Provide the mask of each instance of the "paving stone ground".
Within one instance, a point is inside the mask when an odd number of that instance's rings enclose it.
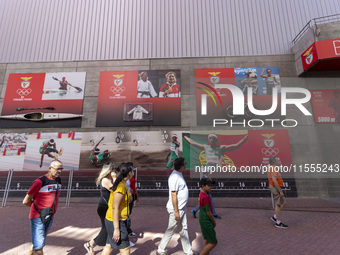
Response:
[[[211,253],[213,255],[244,254],[335,254],[340,254],[340,205],[339,200],[288,198],[286,210],[282,214],[283,222],[289,225],[289,229],[276,229],[270,218],[273,213],[271,206],[271,200],[267,198],[214,198],[217,210],[222,219],[217,221],[216,233],[219,243]],[[44,252],[48,255],[83,255],[87,253],[83,246],[84,242],[91,239],[98,233],[100,222],[96,212],[97,198],[72,198],[70,207],[64,207],[63,200],[61,202],[52,227],[48,236]],[[134,209],[132,216],[132,228],[139,236],[130,240],[137,244],[131,250],[133,255],[144,255],[155,254],[155,250],[161,239],[168,223],[168,216],[165,206],[168,198],[143,198]],[[0,209],[0,254],[9,255],[26,254],[31,244],[30,228],[28,217],[29,209],[21,204],[19,199],[13,199],[7,203],[6,207]],[[202,247],[203,241],[199,226],[198,219],[194,219],[188,210],[188,217],[189,235],[194,252],[199,252]],[[176,234],[168,245],[168,255],[178,255],[183,254],[178,233]],[[190,198],[188,209],[192,209],[197,202],[197,198]],[[95,247],[96,255],[101,253],[103,247]],[[118,250],[112,254],[119,254]]]

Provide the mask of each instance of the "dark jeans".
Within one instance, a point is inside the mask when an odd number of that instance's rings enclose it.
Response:
[[[132,196],[132,200],[129,204],[129,209],[130,215],[131,215],[134,203],[134,201],[135,201],[137,197],[136,194],[133,194]],[[127,228],[129,234],[133,232],[131,228],[129,228],[131,227]]]

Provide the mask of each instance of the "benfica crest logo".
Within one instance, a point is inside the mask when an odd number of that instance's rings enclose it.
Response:
[[[121,79],[119,79],[125,75],[113,75],[113,77],[117,78],[115,79],[114,80],[114,84],[117,86],[121,86],[123,84],[123,80]]]
[[[263,134],[261,135],[265,137],[264,142],[265,146],[270,148],[274,146],[274,140],[270,138],[272,137],[276,134]]]
[[[262,154],[263,154],[267,157],[275,156],[280,153],[278,148],[273,148],[274,146],[274,139],[271,138],[276,134],[263,134],[261,135],[265,137],[264,141],[264,145],[265,143],[266,148],[262,148],[261,150]]]
[[[313,53],[311,52],[313,48],[313,46],[311,47],[302,55],[306,57],[305,60],[308,65],[312,63],[313,59]]]
[[[220,77],[216,76],[222,72],[208,72],[208,74],[212,75],[210,78],[210,80],[211,82],[216,84],[217,83],[220,81]]]
[[[21,87],[24,88],[28,88],[30,85],[30,81],[29,80],[33,78],[31,77],[22,77],[20,78],[24,81],[21,81]]]
[[[313,53],[312,53],[306,57],[306,63],[309,64],[313,61]]]

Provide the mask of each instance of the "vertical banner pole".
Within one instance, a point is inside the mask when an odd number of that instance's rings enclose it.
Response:
[[[8,177],[7,177],[5,189],[3,198],[2,203],[2,207],[6,207],[9,191],[12,178],[13,174],[13,169],[10,169],[8,173]]]
[[[69,173],[68,184],[67,191],[66,200],[65,207],[69,207],[68,206],[69,202],[68,204],[69,194],[69,189],[70,185],[71,173],[72,170],[70,170]]]
[[[135,171],[136,169],[135,174],[136,183],[138,180],[138,168],[136,166]]]
[[[73,169],[71,169],[69,175],[68,185],[67,192],[66,203],[66,207],[69,207],[70,204],[71,192],[73,177]]]
[[[8,185],[10,173],[11,170],[9,170],[7,180],[6,178],[6,183],[3,197],[2,202],[2,206],[0,207],[4,207],[6,194],[7,192]]]

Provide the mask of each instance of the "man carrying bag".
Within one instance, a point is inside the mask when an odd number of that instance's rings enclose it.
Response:
[[[31,187],[27,193],[22,203],[30,208],[30,212],[29,216],[31,228],[32,242],[33,245],[31,246],[29,254],[35,255],[39,255],[43,254],[43,248],[45,245],[45,240],[49,230],[52,225],[55,212],[56,214],[61,185],[61,180],[59,176],[63,169],[62,161],[55,160],[50,163],[49,170],[46,174],[40,177],[33,182]]]

